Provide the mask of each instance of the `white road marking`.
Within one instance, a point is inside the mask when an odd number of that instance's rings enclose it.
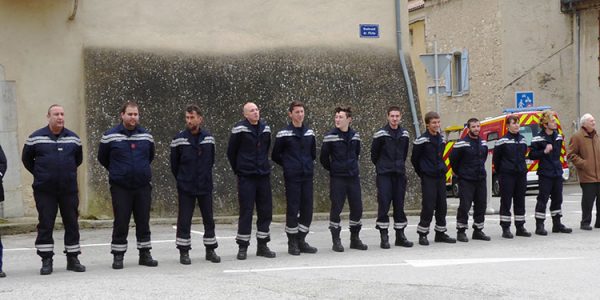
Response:
[[[368,264],[346,265],[341,265],[319,266],[292,267],[273,268],[255,269],[242,269],[224,270],[223,273],[247,273],[270,272],[284,271],[303,270],[330,269],[360,268],[384,267],[393,266],[404,266],[409,265],[406,263],[397,263],[393,264]]]
[[[562,258],[486,258],[464,259],[444,259],[422,260],[407,260],[402,263],[376,264],[335,265],[321,266],[284,267],[276,268],[237,269],[222,270],[225,273],[250,273],[273,272],[307,270],[336,269],[363,268],[388,267],[408,266],[417,267],[425,267],[448,266],[470,264],[479,264],[488,263],[509,262],[532,261],[565,260],[583,259],[583,257],[566,257]]]
[[[455,265],[476,264],[506,262],[534,261],[562,260],[568,260],[581,259],[584,257],[564,257],[562,258],[484,258],[462,259],[443,259],[421,260],[406,260],[407,264],[408,264],[414,267],[425,267],[448,266]]]

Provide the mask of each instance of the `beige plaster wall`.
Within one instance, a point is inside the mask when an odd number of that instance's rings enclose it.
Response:
[[[437,39],[438,53],[460,51],[465,48],[469,51],[470,93],[462,96],[452,96],[440,95],[440,109],[442,117],[442,126],[457,125],[463,124],[469,117],[484,117],[498,114],[498,106],[502,102],[501,91],[502,73],[501,34],[501,24],[498,0],[432,0],[426,2],[426,31],[427,52],[433,53],[433,42]],[[435,110],[435,96],[430,96],[422,99],[427,99],[428,110]],[[428,76],[428,85],[434,86],[432,76]]]
[[[600,105],[598,105],[600,97],[600,83],[599,79],[600,73],[600,62],[598,58],[600,55],[598,42],[599,43],[600,32],[598,31],[599,25],[599,11],[595,9],[587,10],[581,12],[581,63],[581,114],[588,113],[592,113],[597,119],[600,114]]]
[[[319,47],[347,48],[370,45],[396,52],[396,36],[394,2],[354,0],[343,1],[329,0],[295,0],[291,1],[263,0],[232,1],[186,0],[178,1],[144,0],[121,1],[117,0],[80,1],[75,21],[66,20],[72,12],[73,1],[63,0],[0,0],[0,63],[5,67],[7,80],[15,80],[17,84],[18,114],[19,121],[18,138],[21,145],[32,131],[46,124],[45,115],[48,106],[53,103],[62,103],[66,110],[67,126],[86,138],[84,130],[83,65],[82,50],[87,46],[141,49],[157,51],[178,51],[192,53],[235,53],[283,47]],[[35,215],[31,187],[32,177],[23,169],[22,181],[27,215]],[[380,39],[359,39],[358,34],[359,23],[380,23]],[[85,163],[79,171],[82,211],[86,210],[86,184]],[[83,151],[96,151],[96,144],[92,143]],[[408,22],[404,21],[404,32],[408,32]],[[408,33],[403,38],[408,45]],[[406,11],[402,20],[408,20]],[[401,1],[406,10],[406,0]]]
[[[575,104],[575,65],[574,56],[575,46],[572,31],[572,20],[570,15],[561,13],[559,4],[542,0],[514,0],[500,2],[500,13],[502,20],[502,90],[502,107],[514,107],[515,91],[535,91],[535,106],[547,105],[552,106],[560,115],[563,127],[569,136],[572,126],[572,121],[576,119]]]

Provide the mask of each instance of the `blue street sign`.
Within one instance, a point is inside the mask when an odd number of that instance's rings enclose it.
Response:
[[[379,24],[360,24],[359,27],[360,37],[363,38],[379,38]]]
[[[515,99],[516,103],[515,107],[518,108],[534,107],[534,92],[532,91],[518,91],[516,92],[515,93]]]

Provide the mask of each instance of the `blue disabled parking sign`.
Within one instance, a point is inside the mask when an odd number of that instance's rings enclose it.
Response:
[[[516,103],[515,107],[518,108],[534,107],[534,92],[532,91],[517,91],[519,92],[515,92],[515,97]]]

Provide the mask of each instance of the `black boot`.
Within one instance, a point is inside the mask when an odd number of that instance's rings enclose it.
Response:
[[[262,241],[258,241],[257,250],[256,255],[268,258],[274,258],[276,257],[276,253],[270,250],[268,246],[267,247],[267,242]]]
[[[123,269],[124,265],[123,260],[124,262],[124,254],[122,253],[115,253],[113,259],[112,269]]]
[[[367,250],[368,248],[368,246],[362,243],[362,242],[359,237],[359,231],[355,231],[357,232],[351,232],[350,244],[350,248],[352,249],[363,250]],[[389,248],[389,243],[388,246]]]
[[[396,229],[395,232],[395,246],[410,247],[414,246],[413,245],[413,242],[407,240],[407,239],[404,233],[404,229]]]
[[[419,235],[419,244],[423,246],[428,246],[429,244],[429,242],[427,238],[427,234],[425,233],[418,233]]]
[[[531,233],[527,231],[523,224],[518,226],[515,227],[517,227],[516,232],[516,236],[529,237],[531,237]]]
[[[0,278],[5,278],[6,277],[6,273],[2,271],[0,271]]]
[[[51,258],[42,258],[42,266],[40,270],[40,275],[48,275],[52,273],[53,271],[53,259]]]
[[[388,232],[388,229],[380,229],[380,240],[381,238],[380,247],[383,249],[388,249],[390,248]]]
[[[248,246],[246,245],[239,245],[239,251],[238,249],[237,259],[240,260],[245,260],[247,257],[247,252]]]
[[[305,240],[306,236],[307,236],[308,232],[304,232],[300,231],[297,235],[298,240],[298,244],[300,251],[300,252],[313,254],[317,252],[319,250],[318,249],[309,245]]]
[[[489,241],[492,239],[488,236],[480,229],[475,228],[473,232],[472,237],[473,240],[478,240]]]
[[[503,238],[512,239],[513,239],[514,236],[513,235],[510,230],[510,227],[502,227],[502,232],[503,230],[502,236]]]
[[[86,270],[85,266],[81,264],[79,260],[78,259],[77,255],[67,255],[67,265],[66,269],[70,271],[79,272],[85,272]]]
[[[336,252],[344,252],[344,248],[341,242],[340,236],[341,228],[334,228],[330,227],[330,229],[332,237],[332,244],[333,242],[332,250]]]
[[[457,236],[456,240],[462,242],[468,242],[468,238],[466,234],[466,230],[465,228],[461,228],[457,230]]]
[[[545,236],[548,234],[544,227],[544,219],[536,219],[536,227],[535,234],[538,235]]]
[[[180,249],[180,263],[184,265],[189,265],[191,264],[191,260],[189,254],[189,250],[185,249]]]
[[[208,248],[207,246],[206,251],[205,260],[209,261],[213,263],[219,263],[221,262],[221,258],[217,255],[214,249],[216,248]]]
[[[450,237],[444,232],[440,232],[436,231],[434,240],[435,242],[452,243],[456,243],[456,239]]]
[[[139,265],[142,265],[150,267],[154,267],[158,266],[158,262],[151,257],[150,249],[140,249],[139,252],[139,262],[138,260]]]
[[[288,253],[291,255],[297,256],[300,255],[300,251],[297,238],[297,234],[295,234],[287,233],[288,241]]]
[[[555,233],[571,233],[572,231],[572,229],[567,227],[563,224],[561,222],[561,216],[559,215],[552,217],[553,223],[552,232]]]
[[[599,220],[598,216],[596,216],[596,220],[595,223],[594,228],[600,228],[600,218]]]

